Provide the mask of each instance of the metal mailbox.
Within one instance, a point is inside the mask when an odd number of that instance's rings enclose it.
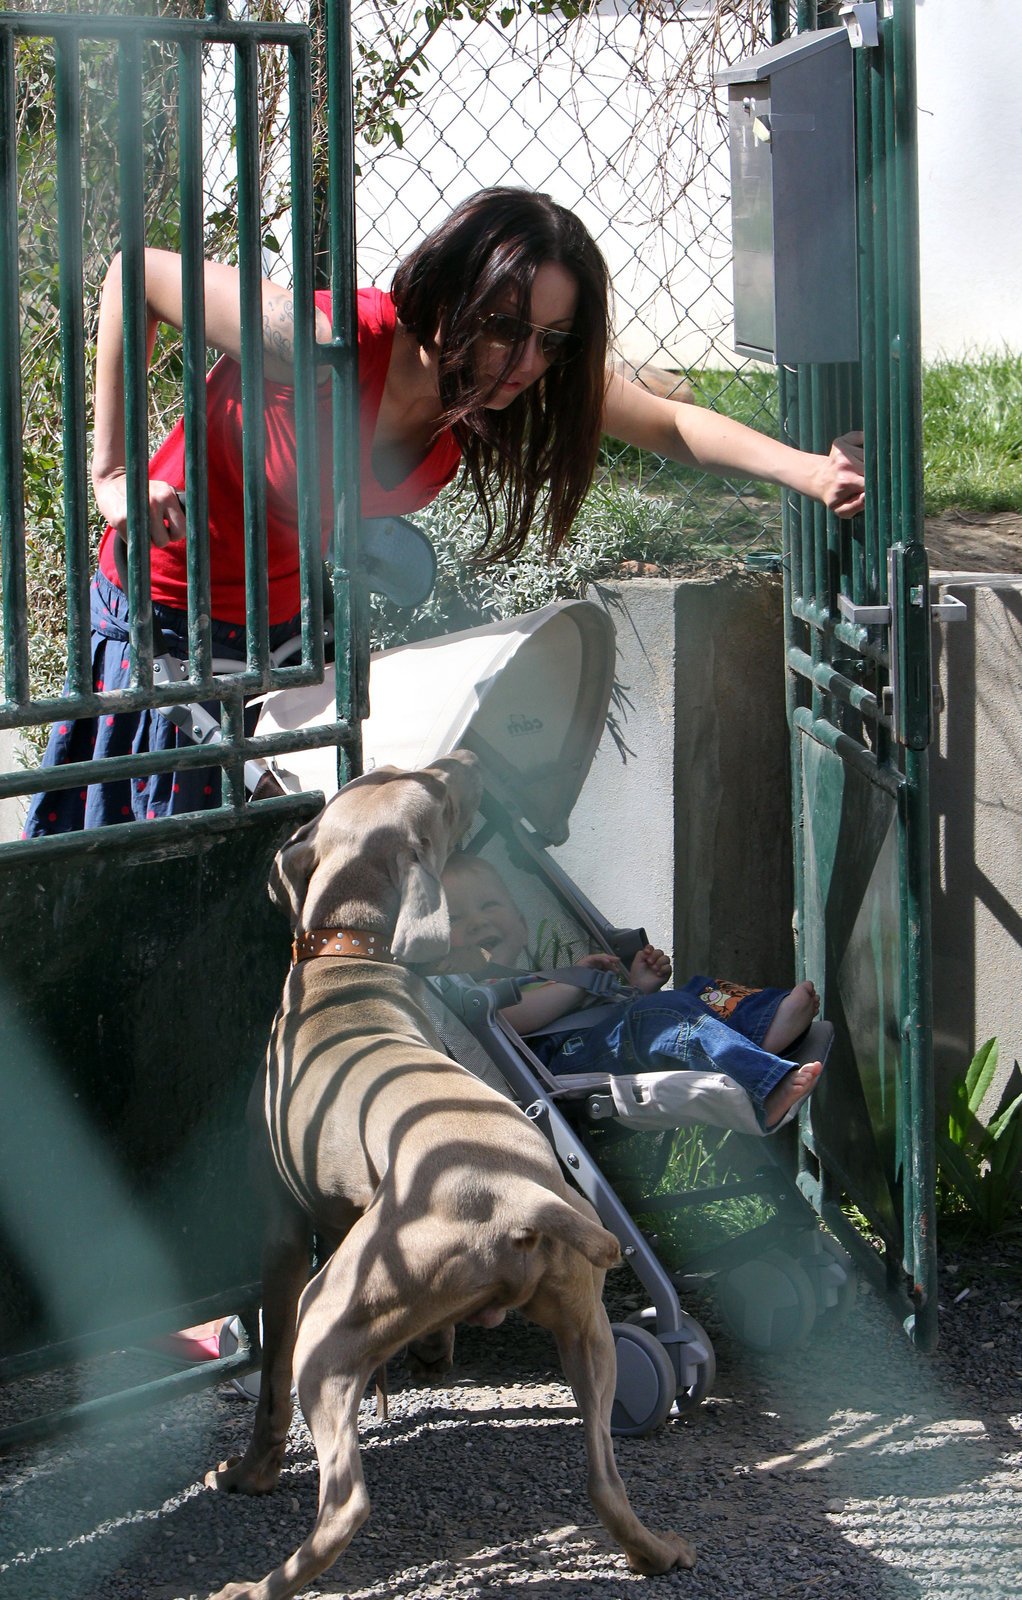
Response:
[[[800,34],[719,71],[715,82],[728,87],[734,266],[734,347],[739,354],[785,366],[858,360],[857,249],[855,206],[853,64],[849,36],[843,27]]]

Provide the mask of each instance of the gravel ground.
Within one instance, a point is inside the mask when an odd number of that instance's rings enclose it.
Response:
[[[456,1371],[443,1390],[413,1389],[398,1365],[391,1375],[391,1421],[378,1422],[368,1401],[362,1407],[361,1449],[374,1511],[336,1567],[304,1595],[415,1600],[523,1595],[531,1600],[677,1596],[679,1600],[875,1600],[1017,1600],[1022,1594],[1022,1314],[1022,1259],[991,1246],[944,1260],[942,1344],[935,1356],[917,1356],[875,1294],[863,1288],[845,1323],[780,1356],[752,1356],[724,1333],[710,1300],[686,1303],[712,1333],[719,1367],[714,1395],[696,1412],[644,1440],[617,1441],[618,1460],[635,1508],[652,1526],[674,1526],[697,1545],[697,1568],[653,1580],[633,1577],[598,1525],[585,1497],[581,1431],[545,1335],[514,1318],[497,1331],[461,1330]],[[230,1579],[259,1577],[296,1545],[314,1521],[316,1471],[310,1438],[298,1419],[281,1488],[261,1500],[216,1495],[200,1487],[205,1468],[244,1446],[252,1408],[225,1386],[81,1436],[23,1450],[0,1461],[0,1600],[196,1600]],[[0,1397],[4,1421],[100,1381],[99,1368],[83,1368],[8,1388]],[[617,1316],[632,1306],[627,1275],[614,1274],[608,1295]]]

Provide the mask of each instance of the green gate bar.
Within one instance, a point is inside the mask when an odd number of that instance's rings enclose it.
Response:
[[[330,199],[336,338],[322,354],[333,363],[337,549],[335,582],[338,712],[334,719],[294,736],[244,734],[243,703],[255,692],[323,680],[324,656],[313,290],[310,35],[304,25],[231,22],[218,3],[206,19],[6,14],[1,18],[3,146],[0,155],[0,295],[4,316],[0,409],[0,518],[2,525],[5,690],[0,728],[214,699],[223,703],[223,740],[214,746],[49,769],[0,773],[0,798],[181,768],[223,766],[226,807],[244,805],[243,766],[249,758],[320,745],[337,745],[345,773],[358,770],[358,731],[348,689],[357,684],[359,707],[365,704],[365,644],[350,638],[350,618],[365,624],[350,574],[357,570],[357,414],[347,395],[357,373],[353,315],[354,255],[350,95],[333,85],[334,190]],[[15,56],[19,37],[53,41],[60,127],[57,158],[63,384],[69,693],[34,696],[29,683],[20,369]],[[118,52],[118,156],[120,167],[129,507],[127,554],[132,671],[130,689],[95,693],[91,685],[84,319],[82,300],[82,202],[79,74],[81,44],[107,40]],[[183,348],[189,599],[189,676],[183,684],[154,685],[146,462],[149,454],[144,299],[142,48],[147,40],[175,45],[180,93],[179,196],[184,309]],[[213,680],[209,631],[209,544],[195,532],[206,526],[205,345],[202,269],[202,49],[208,43],[232,48],[236,64],[239,253],[242,278],[247,662]],[[279,668],[269,663],[261,392],[261,233],[259,192],[258,53],[264,47],[287,51],[290,106],[299,534],[302,591],[300,664]],[[329,12],[335,35],[347,45],[348,13],[342,5]]]
[[[140,224],[144,215],[145,191],[141,51],[137,29],[118,42],[118,140],[124,344],[123,360],[124,374],[127,511],[127,563],[132,679],[147,695],[153,694],[153,626],[150,581],[150,544],[147,464],[149,453],[148,418],[148,371],[145,318],[144,258],[145,238]],[[58,144],[58,162],[64,153]]]
[[[237,200],[241,286],[243,465],[245,518],[247,642],[250,667],[264,668],[268,654],[265,448],[265,423],[261,400],[265,383],[262,334],[258,90],[258,63],[254,40],[240,43],[235,56],[235,123],[237,158]]]
[[[292,204],[291,234],[295,303],[295,383],[299,526],[317,530],[317,539],[302,540],[299,549],[302,604],[302,660],[317,682],[324,675],[324,637],[323,633],[324,569],[318,537],[321,520],[319,452],[318,448],[316,351],[314,336],[314,227],[311,130],[312,120],[311,72],[309,41],[305,38],[289,52],[288,64],[290,105],[294,108],[291,124],[291,182]],[[331,137],[343,145],[351,142],[332,130],[348,130],[350,122],[331,118]],[[345,244],[339,240],[337,249],[346,248],[354,258],[354,229]],[[336,696],[338,706],[349,707],[348,696]],[[343,641],[347,634],[343,621],[336,635]],[[294,682],[307,681],[307,674],[294,676]],[[343,157],[335,150],[330,163]]]
[[[334,339],[327,355],[333,372],[333,475],[335,506],[333,561],[334,614],[348,647],[334,655],[337,703],[351,703],[354,739],[339,751],[339,783],[361,771],[362,757],[359,719],[368,714],[368,632],[367,597],[354,580],[358,558],[357,534],[359,463],[357,395],[357,335],[355,293],[354,147],[350,141],[345,149],[332,142],[329,172],[332,320]],[[330,130],[354,125],[350,0],[328,0],[326,48]]]
[[[311,38],[305,25],[230,21],[223,0],[210,0],[205,18],[0,13],[0,559],[3,582],[4,691],[0,727],[11,728],[204,700],[221,701],[221,743],[0,774],[0,796],[21,795],[187,768],[222,767],[225,799],[211,811],[0,845],[0,1124],[19,1133],[0,1174],[0,1231],[15,1247],[0,1249],[0,1382],[236,1310],[254,1337],[258,1245],[246,1185],[245,1099],[264,1047],[288,960],[288,928],[265,892],[273,851],[320,806],[315,794],[246,802],[244,762],[304,748],[335,747],[343,776],[358,772],[368,653],[358,555],[357,345],[354,316],[354,215],[348,12],[341,0],[330,6],[330,200],[334,339],[321,351],[315,346]],[[16,58],[22,40],[40,41],[55,82],[58,250],[68,693],[32,693],[26,550],[34,509],[26,504],[20,328],[23,324],[19,231]],[[123,288],[131,681],[125,691],[93,690],[91,673],[86,311],[83,296],[82,72],[97,43],[116,74],[116,103],[109,108],[117,146]],[[188,679],[174,685],[154,683],[154,632],[150,588],[147,463],[150,452],[144,275],[146,176],[145,77],[152,45],[163,47],[177,81],[177,197],[183,277],[182,344],[188,583]],[[208,45],[225,46],[235,62],[238,253],[242,282],[243,467],[246,565],[246,659],[228,674],[213,674],[208,538],[203,180],[203,56]],[[262,50],[286,55],[291,179],[301,663],[281,668],[271,662],[265,524],[259,91]],[[255,692],[322,682],[325,668],[317,364],[330,363],[335,459],[332,558],[337,699],[332,717],[299,733],[245,734],[244,705]],[[240,1353],[64,1412],[21,1420],[0,1437],[8,1445],[178,1394],[250,1368],[251,1355]]]
[[[182,39],[178,46],[178,74],[181,170],[179,196],[181,227],[183,320],[182,334],[186,521],[191,527],[204,528],[208,520],[207,468],[207,441],[204,423],[206,352],[203,272],[203,223],[201,53],[197,38]],[[209,552],[206,540],[193,538],[188,541],[188,627],[190,670],[193,681],[207,681],[212,671],[208,597],[210,592]]]
[[[58,146],[67,156],[57,164],[59,248],[61,262],[60,305],[64,496],[68,626],[68,674],[72,693],[92,691],[88,588],[88,508],[85,403],[82,219],[80,69],[77,37],[66,36],[56,42],[56,125]]]
[[[929,869],[926,748],[932,734],[928,576],[922,533],[921,361],[915,125],[914,0],[877,7],[880,45],[854,50],[860,340],[859,366],[820,366],[780,372],[784,436],[815,451],[861,420],[866,439],[867,501],[863,518],[841,524],[813,503],[786,496],[786,648],[794,807],[796,925],[800,970],[823,983],[825,1013],[837,1022],[839,1056],[800,1128],[799,1183],[826,1221],[888,1291],[915,1342],[925,1349],[936,1339],[935,1172],[931,1043]],[[841,24],[836,3],[773,0],[773,35]],[[885,1243],[878,1257],[848,1222],[842,1208],[849,1199],[864,1212]],[[865,621],[858,613],[885,607],[888,621]],[[872,1010],[854,999],[855,990],[875,995]]]
[[[20,331],[21,325],[18,226],[17,102],[14,33],[0,29],[0,255],[0,572],[3,584],[4,686],[6,701],[21,704],[29,697],[27,593],[22,435],[22,397],[20,359]]]

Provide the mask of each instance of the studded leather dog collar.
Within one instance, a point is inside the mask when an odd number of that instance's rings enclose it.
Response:
[[[339,957],[358,958],[391,963],[394,958],[388,943],[378,934],[361,929],[337,928],[328,927],[296,930],[292,947],[292,964],[315,957]]]

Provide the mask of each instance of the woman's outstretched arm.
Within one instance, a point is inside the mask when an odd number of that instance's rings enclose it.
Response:
[[[616,374],[608,380],[604,413],[605,431],[625,442],[719,476],[739,476],[772,482],[817,499],[841,517],[849,517],[861,512],[864,502],[864,471],[861,433],[849,433],[835,440],[827,456],[796,449],[710,409],[659,398]]]

